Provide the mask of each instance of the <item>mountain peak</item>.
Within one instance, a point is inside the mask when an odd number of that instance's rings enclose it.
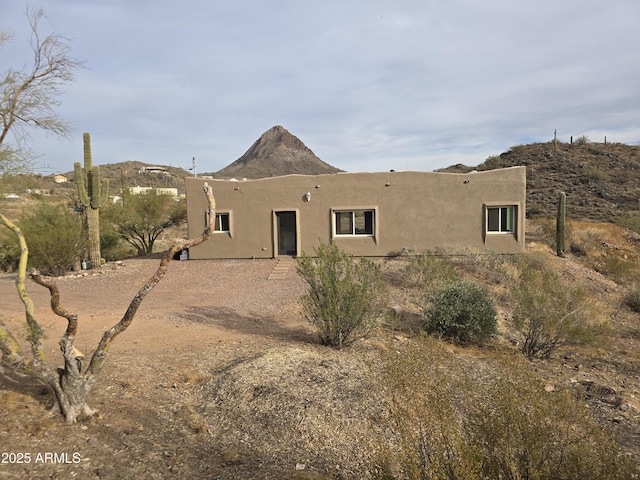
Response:
[[[313,153],[300,139],[281,126],[277,125],[266,131],[254,144],[254,146],[258,146],[276,148],[284,147],[285,148],[294,149]]]
[[[341,171],[319,159],[300,139],[281,126],[277,125],[263,133],[245,153],[245,154],[231,164],[217,172],[216,176],[220,178],[260,178],[296,174],[312,175],[326,173],[335,173]]]

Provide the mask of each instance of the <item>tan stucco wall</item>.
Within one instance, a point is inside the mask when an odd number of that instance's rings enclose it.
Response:
[[[371,256],[385,256],[399,253],[402,249],[415,247],[417,252],[439,248],[460,249],[466,248],[504,253],[518,253],[524,250],[524,228],[526,177],[524,166],[466,174],[423,172],[346,173],[311,176],[297,175],[244,181],[210,180],[189,177],[186,182],[189,238],[201,235],[205,222],[206,200],[201,188],[206,181],[211,185],[216,199],[216,212],[230,212],[231,233],[215,232],[210,240],[190,250],[190,259],[219,258],[270,258],[278,255],[275,245],[275,211],[295,211],[297,216],[298,251],[312,254],[319,241],[328,242],[332,235],[332,209],[375,209],[376,237],[335,237],[340,247],[356,255]],[[485,212],[487,206],[517,206],[516,234],[485,233]],[[306,193],[310,193],[310,202],[304,199]]]

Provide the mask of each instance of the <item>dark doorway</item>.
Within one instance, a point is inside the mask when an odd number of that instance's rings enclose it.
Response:
[[[276,212],[277,222],[277,227],[278,255],[297,255],[296,242],[296,211],[284,211],[282,212]]]

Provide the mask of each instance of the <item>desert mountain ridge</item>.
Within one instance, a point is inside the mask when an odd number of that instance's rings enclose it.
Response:
[[[615,143],[599,143],[584,141],[571,143],[552,142],[517,145],[498,155],[492,155],[475,167],[457,164],[436,171],[450,173],[467,173],[474,170],[480,171],[524,165],[527,170],[527,216],[554,217],[556,212],[558,193],[563,190],[567,195],[567,215],[569,219],[612,222],[640,211],[640,146]],[[333,173],[343,171],[322,161],[298,138],[281,126],[275,126],[263,134],[239,159],[213,174],[198,173],[198,176],[211,176],[215,178],[260,178],[292,174],[311,174]],[[179,167],[156,165],[164,168],[164,173],[153,173],[144,169],[152,164],[130,161],[100,165],[101,177],[110,179],[110,192],[116,196],[124,186],[176,187],[179,193],[184,193],[184,178],[194,174]],[[20,193],[28,189],[49,189],[61,192],[73,190],[73,172],[68,172],[69,183],[65,186],[56,184],[51,176],[19,175],[12,179],[6,179],[0,186],[0,193]]]
[[[297,137],[283,127],[278,125],[271,128],[261,135],[243,155],[232,163],[211,175],[216,178],[222,178],[226,179],[235,178],[240,179],[244,178],[253,179],[295,174],[313,175],[340,172],[341,170],[324,162]]]
[[[510,150],[500,154],[491,156],[475,168],[459,164],[439,170],[443,172],[466,173],[475,170],[480,171],[517,166],[525,166],[527,170],[527,217],[537,216],[555,217],[559,192],[564,191],[567,196],[567,217],[574,220],[615,221],[630,214],[636,214],[640,209],[640,146],[617,143],[599,143],[582,141],[572,143],[552,142],[513,146]]]

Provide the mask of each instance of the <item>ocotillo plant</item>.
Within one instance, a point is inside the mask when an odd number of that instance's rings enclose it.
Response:
[[[84,152],[84,175],[79,161],[74,163],[74,171],[75,181],[80,201],[86,216],[86,225],[88,230],[89,260],[92,267],[99,266],[101,262],[100,243],[99,212],[100,208],[104,205],[108,198],[108,179],[100,180],[99,166],[92,166],[92,158],[90,140],[90,134],[86,132],[83,134]]]
[[[556,226],[556,241],[557,255],[563,258],[565,250],[565,224],[566,202],[566,195],[564,192],[560,192],[558,202],[558,206]]]

